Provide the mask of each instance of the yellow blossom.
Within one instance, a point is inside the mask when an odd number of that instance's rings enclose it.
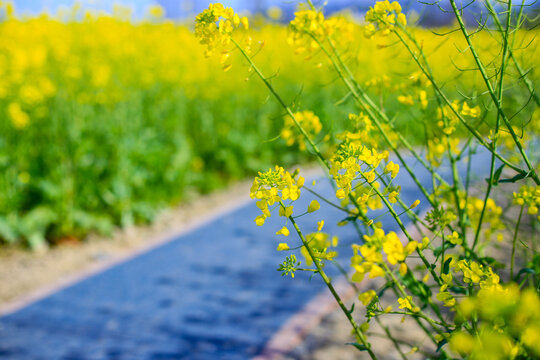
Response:
[[[367,306],[376,296],[376,292],[373,290],[369,290],[367,291],[359,294],[358,299],[362,302],[364,306]]]
[[[289,236],[290,232],[287,227],[283,226],[277,233],[276,231],[276,235],[280,235]]]
[[[411,296],[407,296],[404,298],[398,298],[399,308],[402,309],[408,309],[412,311],[412,306],[411,301],[412,303],[412,298]]]
[[[391,173],[391,177],[394,178],[396,177],[400,169],[399,164],[395,164],[394,162],[390,161],[386,166],[384,171],[386,172],[390,172]]]
[[[308,213],[311,213],[316,211],[320,209],[320,205],[317,200],[312,200],[308,207]]]

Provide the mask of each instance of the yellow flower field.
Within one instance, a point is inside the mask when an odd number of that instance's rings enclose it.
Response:
[[[277,162],[287,165],[307,160],[308,156],[297,151],[306,147],[290,130],[291,123],[277,104],[271,101],[251,68],[236,54],[223,53],[207,58],[193,31],[193,24],[174,23],[162,18],[158,7],[143,21],[131,22],[126,8],[117,7],[114,14],[95,14],[79,8],[53,16],[19,17],[9,3],[2,3],[0,13],[0,200],[0,240],[4,243],[20,243],[34,246],[68,237],[82,238],[90,231],[108,232],[113,226],[151,220],[156,211],[179,201],[190,191],[206,192],[254,173]],[[331,64],[320,51],[307,49],[290,40],[290,29],[285,25],[255,15],[246,34],[251,40],[251,54],[287,103],[299,111],[310,111],[320,119],[316,127],[316,139],[334,142],[342,135],[349,119],[347,114],[356,107],[329,68]],[[341,45],[357,80],[394,115],[397,127],[415,143],[425,117],[437,128],[437,108],[425,91],[426,81],[415,69],[413,62],[387,37],[364,38],[366,30],[362,24],[349,23],[343,30],[347,45]],[[471,58],[460,53],[466,46],[457,33],[442,38],[427,29],[413,29],[430,60],[438,65],[434,71],[452,94],[475,94],[479,77],[462,76],[473,64]],[[498,39],[489,34],[480,32],[483,59],[496,55]],[[537,66],[538,50],[529,47],[526,55],[518,52],[517,56],[525,68]],[[538,34],[536,30],[517,33],[516,42],[525,44]],[[509,89],[508,102],[522,102],[528,94]],[[458,107],[475,109],[478,104],[473,101]],[[526,122],[532,112],[527,110],[519,115]]]

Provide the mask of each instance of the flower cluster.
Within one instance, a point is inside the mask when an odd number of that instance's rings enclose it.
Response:
[[[322,125],[318,116],[316,116],[312,111],[306,110],[305,111],[297,112],[293,115],[300,125],[311,138],[313,138],[319,134],[322,129]],[[291,116],[285,116],[285,125],[281,132],[281,137],[285,140],[287,145],[291,146],[298,142],[299,150],[306,150],[306,145],[304,136],[297,131],[296,125]]]
[[[316,260],[322,265],[325,264],[320,260],[332,260],[339,254],[335,251],[329,249],[338,245],[338,237],[335,236],[331,238],[329,234],[321,232],[316,232],[306,235],[306,243],[309,244],[311,250]],[[302,246],[301,253],[304,257],[308,266],[313,264],[313,260],[305,246]]]
[[[231,65],[226,63],[230,55],[230,51],[227,47],[231,42],[233,31],[242,25],[247,30],[249,26],[247,17],[239,17],[232,8],[226,8],[221,4],[210,4],[208,8],[199,14],[196,18],[195,33],[201,44],[206,45],[207,48],[205,54],[208,57],[212,55],[216,49],[221,49],[220,59],[220,63],[224,65],[223,70],[226,71],[230,69]],[[251,48],[251,38],[247,36],[244,50],[249,53]]]
[[[320,48],[320,44],[325,42],[327,37],[335,33],[339,34],[338,40],[342,42],[354,39],[354,24],[342,16],[337,16],[326,19],[322,11],[311,10],[302,10],[294,13],[295,17],[289,24],[290,34],[288,39],[288,43],[295,47],[295,53],[300,54],[307,53],[306,61],[311,58],[311,53]]]
[[[349,122],[352,127],[352,130],[347,130],[336,135],[336,138],[344,143],[354,143],[356,147],[361,145],[377,149],[385,141],[369,117],[363,113],[357,114],[350,113],[348,117]],[[380,124],[390,141],[396,141],[398,138],[397,134],[393,131],[387,123]]]
[[[503,209],[495,203],[493,199],[489,198],[485,201],[482,199],[475,197],[468,197],[466,209],[466,213],[471,223],[476,227],[480,221],[480,216],[484,207],[485,207],[483,218],[483,223],[489,224],[484,233],[487,239],[488,238],[497,231],[503,230],[505,227],[501,220],[501,216],[503,212]],[[464,206],[466,193],[460,192],[461,200],[461,206]],[[501,235],[499,235],[499,240],[502,240]]]
[[[433,167],[437,167],[441,165],[444,157],[448,150],[455,156],[459,155],[460,153],[459,147],[460,139],[456,137],[450,137],[448,138],[437,138],[429,139],[427,143],[428,147],[426,157]]]
[[[476,106],[471,108],[466,102],[463,102],[460,109],[459,103],[456,99],[450,105],[446,105],[437,109],[437,118],[438,120],[437,125],[446,135],[450,135],[454,133],[459,123],[459,119],[455,112],[458,112],[461,116],[466,116],[472,118],[477,118],[480,114],[480,107]]]
[[[28,114],[24,111],[18,103],[10,103],[7,108],[7,112],[11,121],[13,125],[16,129],[24,129],[29,123],[30,118]]]
[[[274,169],[270,169],[266,172],[259,172],[257,178],[256,176],[250,191],[250,197],[253,199],[258,199],[257,205],[261,210],[262,214],[255,219],[256,225],[262,226],[267,218],[271,216],[270,206],[277,204],[280,206],[279,215],[287,217],[291,216],[293,211],[293,206],[289,204],[293,202],[299,198],[305,179],[296,172],[292,174],[277,165]],[[282,202],[289,200],[288,206]],[[285,230],[282,229],[282,234],[285,235]]]
[[[371,236],[364,235],[365,244],[361,245],[353,245],[354,256],[351,259],[351,265],[356,271],[353,275],[352,280],[356,282],[362,281],[365,275],[369,273],[369,278],[381,277],[385,274],[382,266],[383,258],[383,251],[386,255],[386,261],[393,266],[399,264],[399,271],[403,276],[407,271],[407,266],[405,263],[406,258],[415,251],[420,244],[415,241],[411,241],[404,246],[395,232],[390,232],[386,235],[383,229],[377,228]]]
[[[441,275],[442,284],[436,297],[440,301],[444,303],[444,306],[450,307],[454,307],[457,303],[455,298],[449,289],[455,286],[463,288],[476,286],[483,290],[487,290],[499,292],[504,291],[500,283],[500,277],[495,273],[491,267],[482,265],[472,260],[457,260],[456,255],[450,255],[444,260],[449,262],[448,267],[448,272]],[[460,274],[463,283],[461,283],[454,278]]]
[[[384,35],[388,35],[395,27],[396,23],[405,26],[407,22],[405,14],[402,13],[401,5],[396,1],[391,3],[387,0],[382,1],[377,1],[373,7],[372,7],[366,12],[365,19],[368,24],[366,25],[365,32],[366,37],[372,37],[378,30]]]
[[[338,187],[335,195],[340,199],[344,199],[350,193],[353,188],[353,182],[359,178],[370,184],[374,182],[376,178],[375,170],[383,160],[388,159],[388,151],[379,152],[375,149],[353,143],[342,143],[331,160],[331,166],[330,173],[335,180]]]
[[[322,42],[327,34],[327,30],[325,24],[325,18],[323,13],[315,10],[303,10],[295,13],[295,18],[290,22],[289,27],[291,31],[288,40],[289,44],[294,46],[296,54],[301,54],[305,52],[312,52],[320,47],[318,41]]]
[[[527,214],[534,215],[538,214],[538,207],[540,207],[540,185],[531,186],[523,185],[518,193],[514,192],[513,195],[514,203],[521,206],[528,206]],[[537,219],[540,220],[540,214]]]
[[[458,307],[462,316],[467,320],[479,321],[478,331],[476,336],[463,331],[456,331],[452,333],[449,341],[451,349],[462,357],[473,359],[492,359],[527,358],[535,358],[540,357],[540,298],[534,289],[527,289],[521,292],[517,285],[498,289],[481,289],[476,296],[465,298]]]
[[[366,213],[368,209],[375,210],[383,208],[383,204],[381,199],[375,192],[371,187],[372,186],[377,189],[380,189],[380,182],[375,182],[369,185],[366,184],[362,185],[357,185],[349,194],[355,201],[355,205],[362,213]],[[350,204],[350,199],[346,196],[341,202],[342,206],[346,206]],[[353,208],[352,212],[356,213],[357,208]]]

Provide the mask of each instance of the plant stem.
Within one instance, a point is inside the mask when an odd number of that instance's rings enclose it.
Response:
[[[456,5],[455,0],[449,0],[459,25],[462,33],[466,41],[476,63],[479,71],[483,79],[487,89],[497,110],[506,126],[511,136],[528,168],[528,175],[534,180],[537,185],[540,185],[540,180],[525,151],[521,143],[508,119],[496,94],[490,81],[484,66],[477,53],[476,49],[466,28],[462,17]],[[508,0],[508,7],[511,8],[512,4],[512,0]],[[507,40],[504,45],[507,46]]]
[[[508,4],[505,33],[504,38],[503,51],[502,55],[501,66],[499,72],[500,75],[498,83],[498,100],[502,105],[503,97],[503,89],[505,69],[506,67],[507,54],[509,50],[508,43],[508,39],[512,13],[511,2],[510,0]],[[490,175],[482,209],[476,231],[472,249],[473,251],[477,244],[487,206],[488,201],[493,185],[494,187],[495,161],[495,157],[492,153],[490,167]],[[500,113],[497,113],[495,129],[491,143],[492,150],[496,151],[496,144],[500,126]],[[500,22],[497,15],[493,13],[492,16],[500,26]],[[489,0],[485,1],[489,4]]]
[[[324,164],[329,170],[330,168],[328,163],[319,150],[315,143],[314,143],[298,121],[290,108],[283,100],[273,87],[271,83],[269,82],[256,65],[251,58],[244,50],[235,40],[231,38],[231,41],[242,54],[256,73],[279,103],[293,120],[298,129],[302,134],[307,142],[308,142],[322,164]]]
[[[512,281],[514,277],[515,254],[517,237],[522,216],[524,208],[525,205],[522,205],[520,211],[515,230],[512,242],[511,262],[510,267],[510,280]]]
[[[450,108],[453,113],[457,116],[460,121],[482,146],[495,155],[500,161],[520,174],[523,174],[525,171],[519,167],[513,164],[503,157],[498,153],[493,151],[477,130],[468,123],[458,111],[452,107],[452,103],[435,81],[429,74],[425,68],[421,63],[421,61],[398,31],[393,31],[411,55],[421,70],[431,83],[433,87],[438,94]],[[403,30],[407,35],[408,33],[404,29]],[[540,179],[538,179],[538,184],[540,184]]]
[[[329,290],[332,294],[341,309],[349,321],[352,327],[355,334],[362,344],[366,349],[372,359],[377,359],[376,355],[375,355],[371,349],[371,347],[366,338],[356,323],[356,322],[347,308],[344,304],[341,298],[333,286],[330,280],[324,271],[318,260],[315,256],[309,244],[306,240],[303,234],[292,216],[289,217],[289,218],[307,251],[309,255],[313,260],[313,262],[319,274]],[[283,207],[284,205],[282,202],[281,204]]]

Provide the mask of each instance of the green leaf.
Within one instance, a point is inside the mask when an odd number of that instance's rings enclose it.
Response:
[[[347,345],[351,345],[358,349],[360,351],[366,351],[369,349],[366,346],[358,343],[347,343]]]
[[[457,294],[467,294],[467,290],[461,287],[457,286],[453,286],[449,288],[453,291],[451,292],[453,292]]]
[[[437,344],[437,347],[436,352],[439,352],[443,346],[447,343],[447,339],[446,338],[442,340]]]
[[[437,255],[437,257],[442,254],[443,249],[442,246],[438,246],[440,247],[435,248],[433,252],[436,257]],[[456,244],[453,244],[448,241],[446,242],[445,243],[445,251],[449,249],[451,249],[457,246]]]
[[[505,164],[503,164],[495,171],[492,181],[493,179],[493,185],[496,186],[498,185],[499,180],[502,173],[503,167],[504,169]]]
[[[427,298],[431,297],[431,290],[424,283],[419,281],[415,279],[411,272],[407,272],[406,276],[400,276],[404,284],[411,293],[420,298],[426,302]]]
[[[350,216],[345,218],[340,221],[341,222],[345,222],[356,221],[358,219],[358,215],[354,216]]]
[[[448,274],[450,269],[450,264],[452,260],[452,258],[448,258],[444,263],[443,268],[443,272],[444,274]]]
[[[536,271],[534,269],[528,268],[522,268],[517,274],[514,279],[516,281],[520,279],[521,275],[525,274],[529,274],[536,275]]]
[[[43,249],[48,247],[46,240],[43,233],[37,232],[28,236],[27,240],[29,247],[33,250],[38,250]]]
[[[502,179],[498,181],[501,183],[514,183],[518,181],[526,178],[530,176],[531,175],[527,172],[523,171],[521,172],[515,176],[509,179]]]
[[[5,241],[11,244],[17,241],[17,235],[15,230],[12,225],[8,223],[8,222],[5,218],[1,217],[0,218],[0,239]]]

